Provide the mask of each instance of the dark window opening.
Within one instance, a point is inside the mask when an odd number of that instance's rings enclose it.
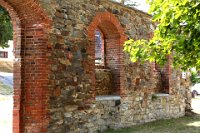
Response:
[[[2,51],[0,51],[0,58],[8,58],[8,52]]]
[[[161,67],[157,64],[155,62],[155,69],[154,73],[157,73],[157,77],[159,78],[160,82],[159,84],[161,84],[157,86],[158,88],[154,91],[157,93],[164,93],[169,94],[169,68],[168,64],[162,67]]]

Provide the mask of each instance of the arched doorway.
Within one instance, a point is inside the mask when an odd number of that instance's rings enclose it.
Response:
[[[15,56],[14,65],[14,93],[13,100],[14,98],[13,117],[13,133],[26,132],[32,132],[34,133],[39,132],[41,133],[46,132],[47,129],[49,116],[48,115],[48,104],[49,94],[48,85],[49,81],[48,76],[49,71],[48,48],[49,43],[48,38],[48,32],[51,25],[51,21],[48,17],[43,11],[37,1],[33,0],[26,1],[22,0],[13,1],[11,0],[0,0],[0,6],[4,7],[8,11],[12,21],[14,34],[13,32],[14,52]]]
[[[13,79],[15,79],[13,85],[13,94],[15,94],[13,97],[13,99],[17,99],[19,100],[15,100],[15,103],[11,102],[9,102],[10,105],[5,106],[8,107],[8,114],[9,113],[10,106],[13,111],[11,111],[12,116],[14,116],[10,119],[9,117],[7,122],[6,120],[7,127],[11,129],[7,129],[5,130],[12,131],[12,125],[13,125],[13,129],[19,128],[19,123],[20,122],[15,122],[17,124],[13,124],[15,120],[16,121],[17,119],[19,120],[20,95],[21,82],[21,60],[20,62],[21,54],[20,56],[21,50],[20,48],[21,44],[21,35],[20,20],[15,11],[12,7],[5,2],[1,1],[0,4],[1,8],[3,8],[8,11],[12,23],[13,33],[13,48],[12,50],[15,54],[15,60],[13,60]],[[15,107],[13,106],[14,104],[15,106]],[[12,122],[9,121],[13,120],[12,121]],[[13,132],[15,131],[14,129]]]

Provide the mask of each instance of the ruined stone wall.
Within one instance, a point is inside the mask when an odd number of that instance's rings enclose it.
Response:
[[[53,25],[51,33],[49,37],[51,43],[49,57],[51,68],[51,72],[49,75],[49,87],[51,94],[49,101],[49,108],[50,120],[48,128],[48,133],[62,133],[71,132],[76,133],[80,132],[84,133],[101,131],[112,128],[126,127],[151,121],[164,118],[169,118],[183,116],[185,112],[185,101],[184,96],[181,92],[185,90],[185,86],[180,87],[180,80],[176,80],[172,83],[177,85],[176,86],[170,87],[169,94],[156,94],[155,91],[161,86],[159,74],[153,72],[150,62],[143,64],[137,63],[131,63],[127,54],[124,54],[122,50],[123,49],[122,40],[125,40],[129,37],[136,39],[148,39],[152,36],[153,26],[149,15],[139,11],[122,6],[121,5],[104,0],[90,1],[92,0],[63,0],[59,1],[51,0],[46,1],[40,0],[41,5],[53,21]],[[118,96],[110,96],[104,97],[100,96],[99,97],[95,87],[96,83],[95,76],[95,61],[94,52],[95,50],[94,43],[88,34],[89,29],[94,18],[100,12],[108,12],[112,14],[110,18],[117,18],[118,22],[114,22],[117,20],[107,20],[113,22],[108,24],[100,25],[105,35],[109,40],[109,45],[116,45],[119,51],[115,55],[119,56],[116,62],[118,73],[116,74],[120,81],[117,91]],[[173,77],[180,77],[179,73],[174,73]],[[116,42],[111,40],[113,37],[119,40]],[[110,36],[105,33],[115,33]],[[106,17],[102,15],[101,18]]]
[[[84,133],[102,131],[111,128],[125,127],[164,118],[178,117],[184,115],[186,103],[190,103],[188,80],[181,79],[180,72],[171,70],[170,63],[164,69],[164,73],[167,78],[169,94],[156,94],[162,86],[161,75],[153,69],[152,64],[147,63],[143,64],[130,62],[128,55],[123,53],[123,42],[129,38],[139,39],[143,38],[148,39],[152,37],[153,27],[151,20],[151,16],[137,10],[125,7],[119,4],[111,2],[107,0],[17,0],[1,0],[0,5],[7,9],[12,20],[14,33],[15,58],[14,69],[14,98],[13,121],[13,132],[18,133],[22,132],[29,133],[63,133],[70,132],[74,133],[79,132]],[[111,88],[108,83],[110,79],[97,78],[95,71],[95,52],[94,31],[97,27],[102,31],[106,48],[107,57],[105,61],[106,67],[112,73],[101,73],[106,77],[113,77],[113,87]],[[110,91],[103,94],[110,93],[118,96],[100,96],[104,93],[98,93],[104,87]],[[187,98],[185,103],[185,96]]]

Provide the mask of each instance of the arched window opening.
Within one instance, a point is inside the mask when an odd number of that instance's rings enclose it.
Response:
[[[124,82],[123,78],[124,68],[123,62],[124,63],[123,59],[122,59],[124,55],[123,52],[123,46],[121,45],[127,38],[128,37],[124,34],[124,30],[121,25],[118,19],[112,13],[108,12],[100,12],[94,17],[92,22],[88,28],[88,36],[92,43],[91,48],[94,51],[91,51],[91,55],[95,61],[92,67],[93,68],[95,68],[95,77],[93,78],[95,91],[93,92],[94,96],[110,95],[109,96],[113,95],[119,95],[124,94]]]
[[[95,42],[95,67],[96,65],[95,73],[95,77],[96,81],[95,84],[96,92],[96,96],[109,95],[117,95],[119,94],[120,86],[120,68],[119,63],[120,65],[120,60],[119,56],[121,51],[119,42],[120,38],[119,34],[116,28],[111,22],[105,21],[98,25],[98,27],[94,30]]]
[[[153,63],[151,64],[153,64],[152,67],[154,75],[157,76],[157,80],[158,78],[160,82],[158,83],[157,88],[154,89],[155,93],[160,93],[169,94],[170,92],[170,84],[169,80],[170,76],[169,77],[170,71],[170,66],[169,62],[170,63],[168,59],[168,63],[164,66],[162,67],[159,65],[155,63],[157,62]]]

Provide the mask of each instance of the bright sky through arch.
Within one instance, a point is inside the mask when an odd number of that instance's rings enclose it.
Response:
[[[139,5],[134,8],[136,8],[145,12],[148,12],[149,8],[149,6],[146,2],[146,0],[132,0],[130,1],[137,2]]]

